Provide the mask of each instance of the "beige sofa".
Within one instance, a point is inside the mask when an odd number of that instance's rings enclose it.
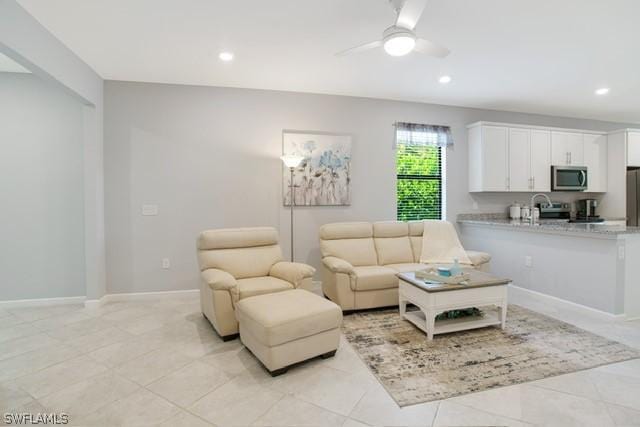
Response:
[[[278,235],[276,229],[269,227],[208,230],[201,233],[197,241],[198,260],[201,272],[201,307],[203,313],[223,339],[231,339],[236,337],[239,329],[234,310],[235,305],[241,300],[254,296],[300,288],[311,289],[311,282],[315,269],[309,265],[283,261],[281,249],[278,243]]]
[[[419,263],[422,247],[423,221],[407,222],[390,221],[373,223],[363,222],[335,223],[322,226],[319,233],[323,266],[322,277],[322,284],[325,295],[340,306],[344,310],[362,309],[398,305],[398,272],[407,272],[425,268],[425,265]],[[483,252],[466,251],[475,268],[488,271],[490,256]]]

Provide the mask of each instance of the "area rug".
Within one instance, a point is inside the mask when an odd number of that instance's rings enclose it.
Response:
[[[522,383],[640,357],[640,352],[622,344],[591,333],[566,323],[511,304],[508,309],[507,326],[505,331],[496,326],[435,336],[434,341],[428,341],[425,334],[407,321],[401,319],[397,309],[359,312],[345,315],[342,329],[348,341],[398,404],[402,406],[443,399],[474,392]]]

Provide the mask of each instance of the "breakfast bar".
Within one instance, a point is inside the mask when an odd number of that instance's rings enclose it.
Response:
[[[584,306],[605,314],[631,319],[640,317],[640,228],[607,223],[593,224],[576,224],[565,221],[543,220],[533,225],[527,222],[509,220],[498,214],[482,215],[471,214],[458,216],[458,224],[463,245],[493,254],[492,273],[512,278],[514,292],[524,292],[532,296],[548,296]]]

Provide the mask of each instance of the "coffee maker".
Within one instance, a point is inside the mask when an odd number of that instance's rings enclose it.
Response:
[[[581,199],[577,201],[577,212],[575,222],[593,223],[602,222],[605,220],[599,217],[596,212],[596,208],[598,207],[598,201],[595,199]]]

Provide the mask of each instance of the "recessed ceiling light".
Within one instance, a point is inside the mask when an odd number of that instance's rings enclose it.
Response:
[[[446,84],[450,83],[452,79],[451,77],[447,75],[444,75],[440,77],[438,81],[442,84]]]
[[[606,88],[600,88],[595,91],[595,94],[598,95],[605,95],[609,93],[610,89],[605,87]]]
[[[219,55],[219,59],[225,62],[229,62],[229,61],[233,60],[234,56],[233,53],[224,51],[226,52],[221,52]]]

